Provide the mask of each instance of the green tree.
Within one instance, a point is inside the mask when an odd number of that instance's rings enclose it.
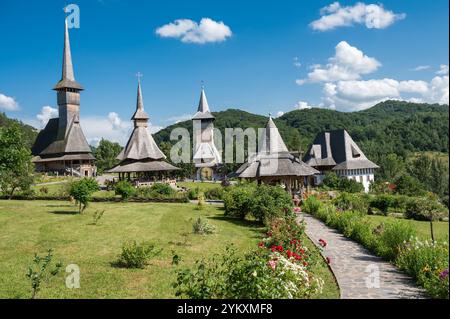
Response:
[[[376,171],[377,179],[388,181],[393,181],[402,175],[405,170],[405,164],[404,159],[400,156],[394,153],[391,153],[379,159],[381,160],[379,162],[380,169]]]
[[[407,174],[404,174],[395,180],[394,183],[396,186],[395,191],[399,194],[411,196],[422,196],[425,194],[425,190],[424,186],[420,183],[420,181],[413,177]]]
[[[123,148],[117,143],[109,141],[102,138],[97,148],[95,148],[94,155],[96,158],[96,164],[99,174],[102,174],[106,170],[111,168],[119,162],[116,158]]]
[[[22,133],[19,124],[13,122],[11,125],[4,127],[0,127],[0,190],[3,194],[7,194],[11,199],[15,191],[20,190],[23,192],[29,191],[34,179],[34,166],[31,161],[32,157],[30,150]]]
[[[69,194],[74,198],[76,202],[79,206],[79,212],[80,214],[85,210],[92,198],[92,195],[94,192],[99,190],[99,186],[95,179],[91,178],[85,178],[71,183]]]

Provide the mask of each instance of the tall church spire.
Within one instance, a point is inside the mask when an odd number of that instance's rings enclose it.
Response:
[[[147,121],[149,118],[148,114],[145,112],[144,108],[142,92],[141,87],[140,78],[141,74],[139,72],[138,75],[138,84],[137,93],[136,110],[131,119],[134,120],[143,120]]]
[[[214,120],[214,116],[211,114],[205,92],[204,87],[202,86],[200,98],[198,107],[197,112],[192,119],[194,120],[196,119],[200,119],[204,120],[209,119]]]
[[[64,43],[63,56],[62,73],[61,80],[55,85],[54,89],[56,90],[68,88],[79,90],[81,90],[84,88],[75,80],[72,61],[71,54],[70,42],[68,28],[67,17],[65,20],[65,24]]]

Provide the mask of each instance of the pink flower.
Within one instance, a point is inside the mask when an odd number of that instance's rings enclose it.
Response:
[[[269,266],[274,270],[276,269],[277,261],[273,260],[270,260],[268,263]]]

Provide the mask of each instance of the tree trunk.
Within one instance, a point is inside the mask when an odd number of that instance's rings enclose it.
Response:
[[[11,191],[8,199],[11,200],[13,196],[14,192],[16,188],[14,186]]]
[[[430,219],[430,224],[431,238],[434,243],[435,238],[434,237],[433,221],[433,220],[434,219]]]

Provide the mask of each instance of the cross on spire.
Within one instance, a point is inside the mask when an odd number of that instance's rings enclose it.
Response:
[[[143,78],[143,74],[141,72],[137,72],[136,74],[136,78],[137,76],[139,83],[142,76]]]
[[[204,87],[204,82],[205,81],[201,80],[201,88],[203,91]]]

